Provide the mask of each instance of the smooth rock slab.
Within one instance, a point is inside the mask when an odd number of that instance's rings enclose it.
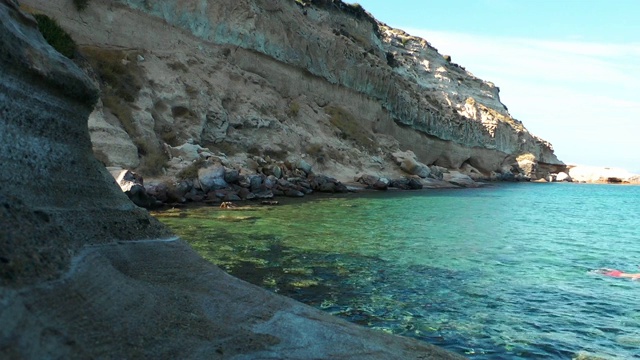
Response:
[[[62,279],[19,290],[0,288],[4,311],[0,311],[3,333],[24,334],[3,348],[6,354],[20,354],[27,358],[57,357],[72,358],[93,358],[98,357],[125,358],[266,359],[458,359],[462,358],[434,346],[411,339],[391,335],[352,324],[290,299],[272,293],[232,277],[199,256],[183,240],[169,239],[165,240],[133,242],[87,247],[73,259],[74,266]]]

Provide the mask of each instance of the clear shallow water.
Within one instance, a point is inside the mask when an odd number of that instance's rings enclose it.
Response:
[[[477,189],[363,194],[340,197],[325,197],[289,205],[226,211],[208,207],[164,212],[155,214],[205,257],[238,277],[363,325],[424,340],[475,359],[560,358],[640,358],[640,282],[593,275],[589,270],[606,267],[640,273],[640,186],[563,184],[513,184]]]

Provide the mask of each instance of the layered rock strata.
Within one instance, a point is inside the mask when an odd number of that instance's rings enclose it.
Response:
[[[459,357],[427,344],[358,327],[286,298],[281,297],[231,277],[201,258],[182,241],[171,237],[165,228],[129,201],[103,166],[93,157],[86,122],[97,96],[96,90],[86,76],[73,64],[45,44],[32,17],[23,15],[12,0],[0,0],[0,160],[2,164],[0,196],[0,352],[3,358],[39,359],[46,358],[176,358],[235,359],[275,358],[450,359]]]
[[[304,156],[315,168],[342,181],[352,179],[360,172],[394,178],[404,173],[392,155],[399,151],[413,151],[418,162],[488,179],[497,179],[519,175],[526,178],[541,178],[565,165],[556,158],[549,143],[529,133],[520,121],[513,119],[499,99],[499,90],[494,84],[480,79],[440,54],[426,41],[380,23],[359,7],[338,0],[284,1],[255,0],[202,2],[193,0],[144,1],[140,0],[103,1],[93,0],[84,12],[77,12],[69,1],[25,0],[27,4],[58,19],[80,44],[91,49],[85,52],[89,57],[109,51],[131,67],[139,80],[140,91],[122,104],[130,109],[130,115],[115,106],[112,98],[105,98],[92,117],[94,147],[105,155],[107,164],[131,168],[139,165],[140,146],[163,148],[165,143],[175,148],[193,141],[215,155],[225,154],[239,168],[248,169],[247,159],[266,156],[283,161]],[[172,157],[164,166],[165,173],[171,176],[189,164],[186,159]]]

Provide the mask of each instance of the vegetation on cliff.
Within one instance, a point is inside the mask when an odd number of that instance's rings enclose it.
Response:
[[[105,107],[109,109],[119,120],[123,128],[127,132],[138,149],[139,154],[143,156],[143,162],[140,170],[149,175],[159,175],[167,160],[166,155],[162,152],[160,143],[145,138],[136,124],[132,112],[132,105],[137,98],[144,81],[142,71],[137,62],[138,52],[128,52],[119,50],[94,47],[82,47],[81,52],[89,62],[96,73],[101,83],[101,98]]]
[[[55,19],[43,14],[35,14],[34,17],[37,21],[39,30],[47,42],[55,49],[66,57],[71,59],[75,57],[77,45],[70,35],[62,29]]]

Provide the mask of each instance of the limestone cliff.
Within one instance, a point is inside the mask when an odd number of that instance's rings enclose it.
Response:
[[[401,173],[391,154],[398,151],[412,150],[420,162],[492,178],[517,173],[537,178],[564,166],[554,154],[550,144],[528,132],[521,122],[512,118],[500,100],[497,87],[476,77],[440,54],[426,41],[380,23],[357,5],[349,5],[337,0],[287,1],[258,0],[230,1],[165,0],[161,1],[125,0],[115,1],[92,0],[87,9],[79,13],[69,1],[27,0],[25,4],[56,18],[84,48],[83,53],[89,58],[109,58],[126,63],[138,86],[125,102],[103,90],[104,107],[99,106],[91,119],[94,148],[103,155],[106,163],[135,168],[148,159],[150,153],[163,153],[188,142],[197,144],[247,167],[247,157],[258,156],[282,160],[305,155],[318,170],[346,179],[362,171],[388,175]],[[160,164],[169,175],[186,166],[183,157]]]
[[[166,228],[128,200],[105,169],[93,155],[86,121],[97,98],[97,92],[89,79],[77,66],[47,45],[38,31],[33,17],[22,14],[13,0],[0,0],[0,161],[2,165],[0,195],[0,357],[8,359],[180,358],[199,359],[307,359],[311,358],[408,359],[449,359],[460,358],[431,345],[362,328],[335,318],[312,308],[235,279],[201,258],[184,242],[171,236]]]

